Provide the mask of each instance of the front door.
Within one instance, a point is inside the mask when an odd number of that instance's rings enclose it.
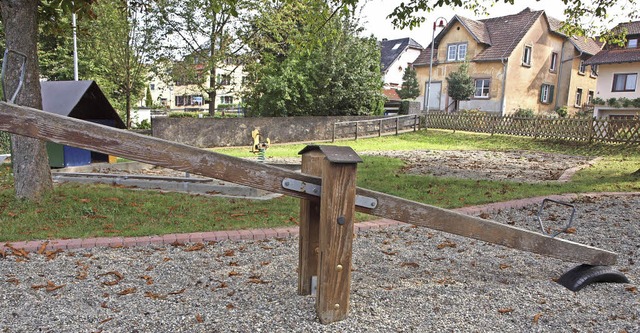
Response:
[[[433,110],[440,110],[442,84],[442,82],[431,82],[431,89],[429,90],[429,84],[428,81],[425,85],[425,95],[427,90],[429,93],[428,99],[429,110],[426,111]],[[425,98],[425,110],[427,107],[427,102]]]

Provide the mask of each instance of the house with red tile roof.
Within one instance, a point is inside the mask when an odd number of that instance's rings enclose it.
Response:
[[[427,102],[426,90],[430,91],[429,110],[452,111],[453,100],[447,94],[447,76],[458,69],[463,62],[469,62],[469,75],[474,79],[475,91],[470,100],[460,102],[460,109],[473,109],[505,115],[511,114],[519,109],[531,109],[538,114],[553,113],[555,109],[566,106],[570,114],[581,110],[595,90],[597,68],[587,69],[585,61],[600,51],[601,45],[590,38],[568,36],[560,31],[561,22],[546,15],[545,11],[533,11],[528,8],[517,14],[480,20],[474,20],[455,15],[433,40],[434,51],[431,55],[431,45],[425,48],[413,64],[421,86],[423,109]],[[431,66],[431,88],[427,89]]]
[[[640,99],[640,21],[619,24],[613,30],[614,33],[620,33],[624,32],[626,35],[626,42],[624,46],[616,45],[607,45],[599,52],[587,61],[587,65],[598,66],[599,70],[595,96],[606,101],[612,98],[618,99],[625,98],[629,100]],[[615,106],[607,105],[596,105],[594,109],[594,116],[599,117],[637,117],[640,113],[640,107],[629,105],[626,106],[622,105]]]

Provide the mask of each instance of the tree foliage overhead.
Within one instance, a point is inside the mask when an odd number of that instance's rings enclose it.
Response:
[[[330,8],[324,1],[306,0],[307,1],[274,3],[265,0],[251,23],[250,39],[248,45],[256,61],[247,65],[247,71],[250,75],[247,88],[246,101],[252,115],[269,116],[331,115],[354,115],[380,112],[383,99],[381,94],[382,82],[380,71],[380,53],[374,38],[362,38],[358,36],[357,25],[351,17],[338,10]]]
[[[413,99],[417,98],[420,94],[418,81],[416,72],[413,66],[407,66],[404,71],[403,76],[403,82],[401,86],[401,89],[397,90],[398,95],[403,99]]]

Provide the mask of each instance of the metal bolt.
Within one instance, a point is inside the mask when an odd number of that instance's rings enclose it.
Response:
[[[290,184],[288,181],[284,183],[285,186],[289,186]]]
[[[340,308],[340,304],[335,303],[337,304],[334,305],[334,309],[337,310]]]
[[[342,265],[338,264],[336,267],[336,269],[338,272],[342,271],[343,267]]]
[[[371,202],[370,206],[371,204],[371,207],[375,207],[376,205],[376,203],[375,202]]]
[[[337,223],[340,225],[344,225],[346,221],[345,217],[343,216],[341,216],[337,218]]]

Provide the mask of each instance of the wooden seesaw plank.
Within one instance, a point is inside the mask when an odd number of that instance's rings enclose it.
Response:
[[[169,141],[41,111],[36,109],[0,102],[0,130],[53,142],[126,158],[176,170],[188,172],[312,201],[319,201],[319,197],[283,188],[282,183],[286,177],[317,185],[321,184],[321,179],[288,170],[225,155]],[[465,215],[448,210],[365,189],[357,188],[357,194],[378,199],[377,207],[370,209],[357,206],[358,211],[451,233],[568,261],[596,265],[615,265],[617,254],[601,249],[539,234],[496,222]]]

